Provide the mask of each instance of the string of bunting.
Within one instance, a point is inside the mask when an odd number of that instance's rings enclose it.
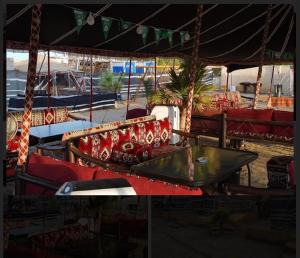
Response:
[[[290,60],[294,59],[294,53],[290,52],[286,52],[286,51],[281,54],[279,51],[275,51],[270,49],[266,49],[265,54],[265,56],[271,59],[281,59],[279,58],[286,60]]]
[[[172,48],[174,38],[173,36],[176,31],[170,29],[158,28],[151,26],[138,25],[136,30],[137,34],[141,35],[144,46],[146,44],[148,35],[151,27],[154,30],[156,45],[158,45],[161,39],[168,39],[170,45]],[[106,40],[110,31],[112,24],[114,20],[118,22],[119,31],[123,31],[135,25],[133,22],[127,21],[121,18],[119,19],[108,17],[101,16],[102,29],[104,36],[105,40]],[[83,26],[87,24],[92,25],[94,24],[93,17],[92,13],[89,14],[89,12],[76,9],[73,9],[74,17],[76,22],[77,32],[79,34]],[[184,42],[190,40],[190,36],[188,31],[179,31],[181,48],[182,46],[183,48]]]

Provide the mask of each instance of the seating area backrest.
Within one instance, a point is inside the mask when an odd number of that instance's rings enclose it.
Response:
[[[227,125],[227,131],[228,135],[245,136],[263,136],[271,132],[271,126],[269,125],[257,124],[252,124],[239,122],[235,122],[229,121]],[[229,118],[233,118],[250,119],[259,120],[272,121],[272,116],[273,110],[269,109],[259,110],[258,108],[257,110],[251,109],[230,109],[227,113],[227,117]]]
[[[171,121],[167,118],[162,120],[150,121],[135,124],[126,128],[122,129],[113,130],[81,137],[79,139],[78,149],[82,152],[90,156],[104,161],[108,161],[111,156],[113,147],[120,143],[127,142],[135,142],[143,144],[151,144],[154,148],[158,148],[162,146],[168,145],[170,141],[172,128]]]
[[[239,122],[234,121],[230,121],[230,118],[238,118],[242,120],[274,121],[286,122],[289,121],[294,121],[294,113],[287,111],[282,111],[270,109],[230,109],[226,112],[227,114],[227,132],[226,132],[228,136],[245,137],[260,137],[264,138],[268,140],[283,141],[292,141],[294,138],[293,126],[282,125],[284,126],[265,124],[258,124],[254,122],[239,121]],[[191,124],[191,131],[195,133],[200,133],[210,135],[220,135],[221,125],[219,121],[211,121],[204,118],[198,119],[194,117]],[[195,112],[191,115],[200,115],[205,117],[209,117],[215,115],[221,115],[223,112],[215,110],[216,111],[208,111],[200,113],[199,112],[195,113]]]
[[[294,129],[293,127],[279,126],[272,126],[271,131],[271,135],[275,135],[273,136],[279,138],[286,140],[290,139],[294,137]],[[294,121],[294,113],[292,112],[275,110],[273,112],[272,120],[275,121]]]
[[[38,126],[52,124],[64,122],[71,120],[68,116],[68,112],[67,108],[49,108],[51,109],[35,110],[32,113],[32,121],[31,126]],[[22,120],[23,112],[12,112],[12,113],[15,117],[16,118],[18,123],[18,127],[21,128],[22,124]]]

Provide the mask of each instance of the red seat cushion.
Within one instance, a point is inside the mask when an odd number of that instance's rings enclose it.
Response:
[[[229,135],[246,136],[264,136],[269,133],[270,133],[271,129],[272,128],[268,125],[256,124],[252,124],[240,122],[228,122],[227,129],[228,136]],[[262,120],[271,121],[272,119],[272,114],[273,110],[269,109],[262,110],[246,109],[229,109],[227,113],[227,117],[230,118],[236,118],[249,119]]]
[[[293,127],[281,126],[272,126],[271,133],[273,135],[275,135],[281,137],[294,138],[294,136]],[[294,113],[292,112],[275,110],[273,112],[273,121],[294,121]]]
[[[197,195],[199,196],[203,194],[202,190],[199,188],[190,188],[183,186],[166,183],[158,180],[151,180],[145,177],[140,177],[133,175],[129,175],[124,173],[120,173],[114,172],[108,170],[104,170],[99,167],[95,175],[95,179],[118,178],[123,178],[127,180],[134,189],[138,195]]]
[[[94,168],[90,168],[76,165],[66,161],[58,160],[50,157],[44,156],[40,156],[35,154],[31,154],[29,161],[28,170],[28,174],[37,177],[48,180],[54,183],[62,184],[68,181],[92,180],[94,176],[96,169]],[[26,184],[26,194],[41,194],[46,189],[37,185]],[[53,191],[48,191],[53,194]]]
[[[130,142],[122,142],[113,147],[112,156],[111,158],[113,161],[128,164],[136,164],[147,160],[152,157],[151,156],[152,146],[150,145],[143,145],[138,143]]]

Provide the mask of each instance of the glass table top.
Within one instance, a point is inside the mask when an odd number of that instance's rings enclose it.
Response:
[[[98,125],[98,124],[88,121],[81,120],[78,120],[74,121],[70,121],[61,123],[46,125],[41,126],[33,127],[30,128],[30,135],[35,137],[38,138],[45,138],[55,136],[62,135],[66,132],[79,130],[94,127]]]
[[[183,148],[164,157],[158,157],[131,167],[132,173],[152,178],[161,179],[173,183],[181,184],[192,187],[198,187],[221,181],[229,177],[235,172],[245,165],[257,159],[258,154],[253,152],[241,151],[204,146],[200,146],[194,145],[194,146]],[[204,157],[207,159],[207,163],[199,163],[196,159],[200,157]]]

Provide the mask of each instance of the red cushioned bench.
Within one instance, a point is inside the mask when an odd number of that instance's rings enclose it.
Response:
[[[225,113],[227,122],[226,131],[226,136],[229,138],[254,139],[289,143],[293,143],[294,139],[293,127],[294,119],[294,112],[282,111],[267,109],[230,109]],[[212,111],[204,113],[194,113],[192,117],[191,132],[198,134],[213,136],[220,136],[222,132],[221,129],[221,117],[223,113],[220,111]]]

